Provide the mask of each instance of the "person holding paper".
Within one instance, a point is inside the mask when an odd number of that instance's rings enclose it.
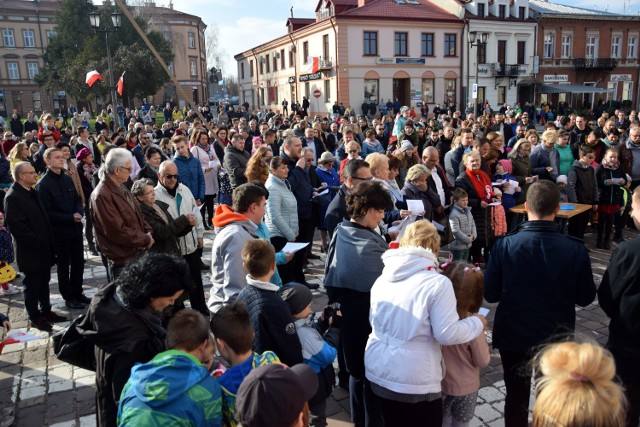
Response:
[[[521,193],[521,189],[517,180],[511,175],[512,171],[512,164],[510,160],[502,159],[496,163],[496,172],[492,178],[493,185],[502,189],[502,205],[504,208],[506,215],[507,224],[509,231],[513,228],[511,224],[514,214],[509,210],[515,206],[516,206],[516,202]]]
[[[516,203],[522,203],[524,202],[529,185],[537,180],[537,176],[533,176],[531,165],[530,156],[532,150],[531,145],[527,140],[523,138],[516,143],[513,149],[509,152],[508,157],[512,164],[512,173],[518,182],[522,190],[520,197],[517,199]]]
[[[191,140],[192,144],[191,153],[200,163],[204,178],[205,188],[203,204],[206,206],[201,212],[204,228],[208,230],[212,227],[212,222],[214,214],[214,200],[219,190],[218,176],[218,172],[221,167],[221,162],[217,156],[213,147],[210,143],[209,137],[205,131],[198,130],[193,133]],[[208,214],[208,220],[205,219]]]
[[[466,169],[464,173],[459,175],[455,183],[456,188],[461,188],[467,192],[469,201],[468,204],[471,209],[476,226],[477,233],[477,237],[474,241],[471,248],[471,255],[474,263],[484,263],[488,257],[488,253],[492,242],[492,234],[491,229],[489,203],[492,203],[493,192],[490,178],[486,173],[481,170],[481,162],[480,153],[474,150],[464,155],[463,159]]]
[[[619,153],[616,148],[608,148],[602,161],[595,170],[597,184],[599,189],[597,235],[597,240],[596,247],[602,249],[610,249],[610,239],[614,221],[615,214],[619,210],[622,199],[622,189],[627,183],[626,175],[620,166],[618,159]]]
[[[558,140],[558,132],[554,130],[547,130],[542,135],[542,143],[536,146],[532,151],[530,158],[532,173],[540,177],[540,179],[546,179],[554,182],[558,175],[559,165],[559,159],[560,155],[555,146]]]
[[[407,203],[409,210],[414,215],[419,215],[430,221],[433,219],[433,210],[441,207],[439,196],[427,185],[427,180],[431,175],[431,171],[424,165],[418,164],[411,167],[408,171],[406,177],[405,184],[401,192]],[[415,201],[420,201],[422,204],[416,204]]]

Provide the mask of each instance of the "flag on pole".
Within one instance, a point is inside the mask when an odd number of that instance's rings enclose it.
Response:
[[[126,72],[125,70],[120,77],[117,84],[117,91],[120,96],[122,96],[123,95],[124,83],[123,79]]]
[[[99,80],[102,80],[102,76],[95,70],[91,71],[86,74],[86,84],[90,87],[92,87],[95,82]]]
[[[308,60],[308,72],[309,74],[313,74],[317,72],[319,68],[319,57],[309,57]]]

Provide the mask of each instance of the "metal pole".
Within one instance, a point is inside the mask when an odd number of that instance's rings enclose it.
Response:
[[[117,126],[121,126],[119,117],[117,113],[117,95],[114,84],[113,73],[112,61],[108,39],[109,32],[105,30],[105,40],[106,46],[109,75],[110,95],[112,99],[112,112]],[[116,126],[113,127],[116,129]]]
[[[477,43],[476,50],[476,54],[475,75],[476,93],[476,97],[474,101],[474,106],[473,110],[474,116],[477,120],[477,118],[479,111],[477,110],[477,106],[479,98],[479,86],[478,88],[479,80],[479,59],[481,43],[483,43],[481,41]]]

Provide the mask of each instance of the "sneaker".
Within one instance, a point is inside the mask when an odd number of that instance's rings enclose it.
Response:
[[[57,323],[62,322],[68,321],[68,318],[67,318],[56,313],[52,311],[50,311],[46,313],[43,313],[42,318],[43,319],[47,322]]]
[[[315,283],[306,282],[306,281],[303,283],[301,283],[309,289],[312,290],[318,289],[319,288],[319,284]]]
[[[20,290],[12,285],[13,284],[8,284],[8,288],[6,289],[0,289],[0,295],[8,296],[10,295],[14,295],[20,293]]]
[[[53,326],[48,322],[46,318],[42,317],[37,318],[39,319],[31,320],[30,322],[30,326],[37,329],[47,332],[51,332],[53,330]]]

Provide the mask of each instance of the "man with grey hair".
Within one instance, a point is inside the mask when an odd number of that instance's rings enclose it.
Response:
[[[28,162],[18,162],[15,166],[13,172],[14,182],[6,194],[4,201],[4,205],[7,224],[16,243],[16,257],[19,269],[24,275],[23,284],[25,288],[24,295],[25,307],[32,327],[48,332],[52,330],[51,322],[60,322],[68,320],[51,310],[49,286],[51,267],[55,261],[54,244],[52,230],[45,208],[37,196],[33,187],[37,181],[37,175],[33,166]]]
[[[191,191],[186,185],[178,182],[178,166],[172,161],[168,160],[160,163],[158,175],[158,183],[155,188],[156,200],[167,203],[170,216],[176,219],[182,215],[187,216],[197,210],[198,206],[196,200]],[[189,295],[191,307],[204,315],[209,317],[209,311],[205,301],[201,270],[201,261],[200,256],[203,245],[204,228],[201,215],[197,213],[195,226],[186,234],[178,238],[179,245],[181,254],[189,266],[190,274],[196,288]]]
[[[105,162],[101,167],[99,171],[100,182],[91,195],[90,212],[95,230],[96,241],[101,251],[108,259],[111,279],[116,279],[127,261],[137,257],[146,249],[152,247],[154,240],[151,233],[152,229],[145,221],[139,206],[133,195],[124,185],[127,181],[131,170],[132,156],[130,152],[122,148],[114,148],[108,152]]]

